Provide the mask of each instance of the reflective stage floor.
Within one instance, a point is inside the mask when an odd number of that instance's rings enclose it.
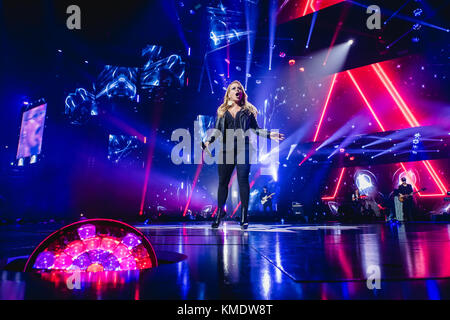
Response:
[[[242,231],[236,222],[226,222],[217,230],[210,229],[210,223],[192,223],[149,225],[134,225],[150,239],[161,264],[156,268],[144,271],[83,275],[81,289],[70,289],[67,285],[67,275],[55,273],[43,274],[29,274],[13,270],[15,262],[20,270],[20,264],[45,237],[62,226],[58,225],[12,225],[0,227],[0,256],[2,268],[9,262],[7,270],[0,271],[0,299],[189,299],[193,300],[214,299],[450,299],[450,223],[415,223],[395,225],[381,224],[348,225],[336,224],[321,225],[265,224],[250,224],[248,231]],[[12,261],[14,256],[23,258]]]

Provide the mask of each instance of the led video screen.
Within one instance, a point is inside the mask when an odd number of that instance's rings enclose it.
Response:
[[[138,68],[134,68],[115,66],[106,65],[105,67],[98,77],[96,82],[94,86],[95,88],[95,97],[99,98],[105,95],[108,97],[118,96],[119,97],[127,97],[132,100],[136,98],[137,92],[137,78]]]
[[[22,118],[19,140],[18,149],[16,158],[18,159],[40,154],[41,152],[42,143],[45,120],[47,104],[43,104],[24,112]]]
[[[108,154],[108,158],[112,163],[119,164],[123,166],[142,166],[144,162],[143,153],[143,142],[139,140],[137,136],[131,136],[110,134],[109,137]]]
[[[167,57],[158,56],[159,60],[149,60],[142,69],[141,80],[142,89],[151,89],[157,86],[179,88],[184,86],[185,65],[180,56],[174,54]]]

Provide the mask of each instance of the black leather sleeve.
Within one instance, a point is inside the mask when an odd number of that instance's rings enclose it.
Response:
[[[255,118],[254,114],[251,114],[250,119],[250,127],[257,135],[262,136],[268,138],[270,138],[270,134],[271,132],[269,130],[260,128],[257,121],[256,116]]]

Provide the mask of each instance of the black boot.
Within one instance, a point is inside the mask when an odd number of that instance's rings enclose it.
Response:
[[[248,227],[248,208],[241,207],[241,221],[240,223],[241,229],[246,230]]]
[[[219,208],[216,214],[214,222],[212,224],[212,228],[218,228],[220,224],[222,218],[226,216],[226,212],[222,209]]]

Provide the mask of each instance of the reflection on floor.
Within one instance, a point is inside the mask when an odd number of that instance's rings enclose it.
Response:
[[[160,257],[166,257],[169,252],[184,254],[187,258],[178,262],[162,264],[157,268],[140,272],[116,273],[89,275],[84,274],[81,280],[81,289],[67,287],[67,275],[53,273],[38,275],[12,271],[0,271],[0,299],[334,299],[450,299],[450,224],[428,223],[416,223],[396,225],[378,224],[352,225],[299,225],[277,224],[251,224],[247,231],[242,231],[236,222],[225,222],[218,230],[211,229],[209,223],[187,223],[137,226],[150,240]],[[60,226],[29,225],[25,226],[1,226],[0,231],[1,248],[0,258],[4,265],[8,258],[29,255],[36,245],[52,231],[57,230]]]

